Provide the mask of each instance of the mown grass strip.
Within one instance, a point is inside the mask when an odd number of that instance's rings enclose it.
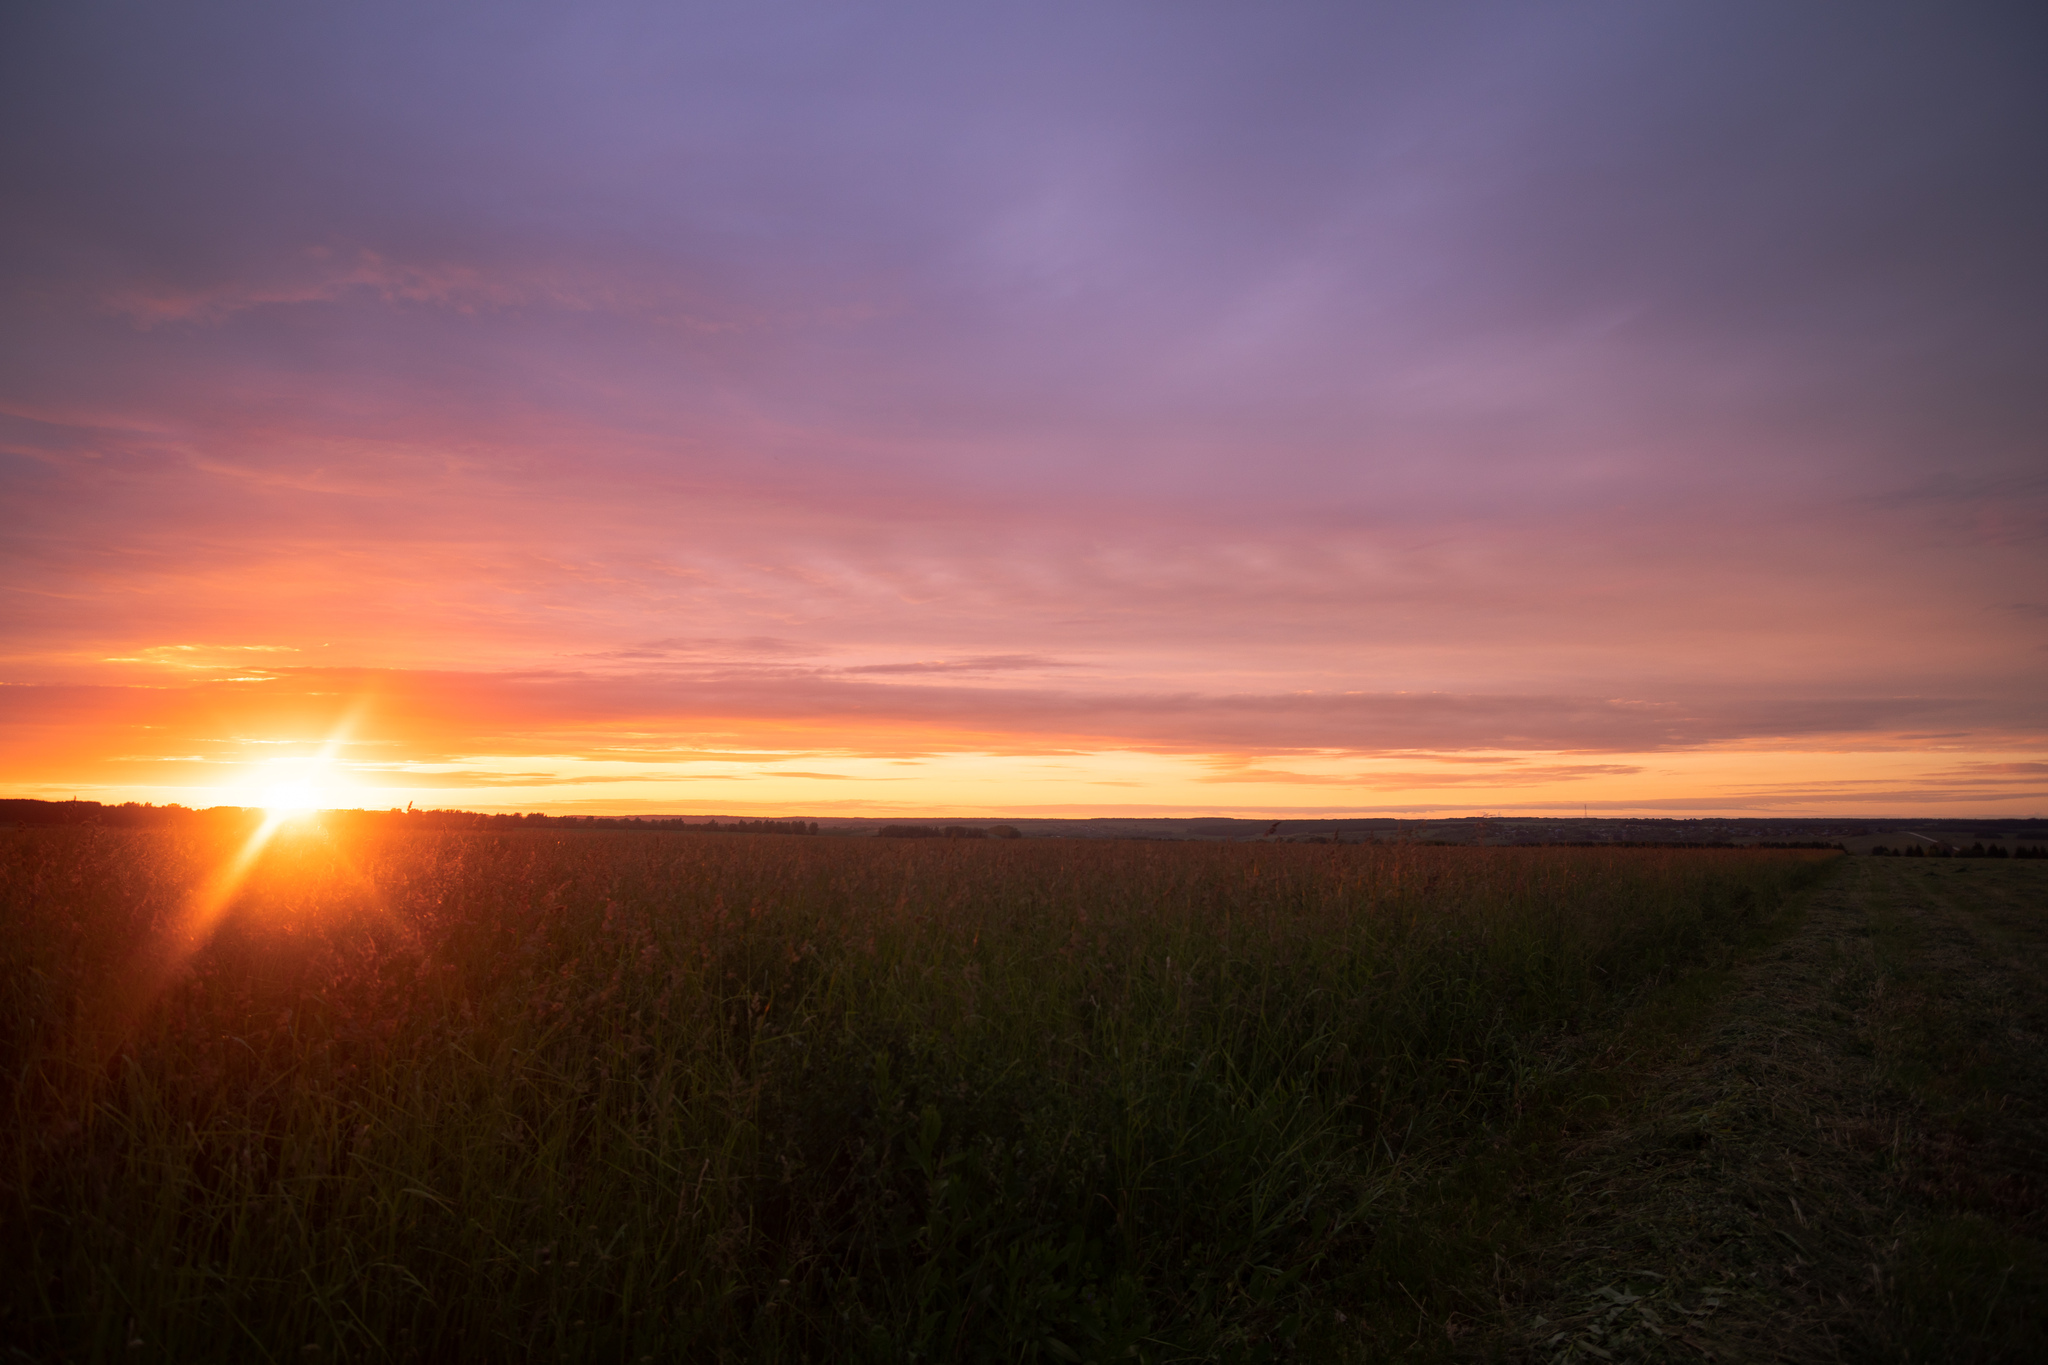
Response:
[[[1803,903],[1797,925],[1740,961],[1668,1048],[1650,1054],[1611,1122],[1558,1149],[1568,1191],[1548,1245],[1539,1237],[1503,1299],[1490,1339],[1497,1349],[1560,1362],[1599,1352],[1645,1360],[1763,1357],[1784,1360],[2032,1360],[2047,1352],[2048,1290],[2041,1210],[2048,1060],[2034,1043],[2045,1020],[2038,951],[2048,930],[2048,870],[2026,866],[1983,869],[1847,858]]]

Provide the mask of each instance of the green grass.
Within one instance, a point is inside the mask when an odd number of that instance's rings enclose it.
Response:
[[[11,1129],[1,1148],[0,1331],[33,1359],[123,1357],[296,1359],[454,1354],[481,1359],[1248,1360],[1390,1349],[1443,1313],[1444,1288],[1482,1275],[1514,1160],[1476,1163],[1573,1093],[1557,1043],[1751,934],[1825,859],[1793,853],[896,841],[628,834],[403,835],[283,833],[191,957],[167,951],[195,895],[235,850],[225,836],[59,831],[0,834],[0,1051]]]

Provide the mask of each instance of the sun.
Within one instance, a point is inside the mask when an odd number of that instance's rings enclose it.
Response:
[[[275,737],[251,741],[286,748],[249,765],[229,788],[243,807],[258,806],[266,813],[265,829],[341,806],[354,789],[338,759],[366,703],[358,701],[323,739]]]
[[[320,808],[323,794],[318,786],[310,781],[301,780],[276,784],[265,789],[262,794],[261,805],[274,821],[310,815]]]

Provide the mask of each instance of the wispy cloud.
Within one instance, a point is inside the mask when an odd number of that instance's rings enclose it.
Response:
[[[1519,765],[1488,773],[1401,770],[1368,771],[1338,774],[1307,773],[1256,767],[1231,768],[1201,778],[1204,783],[1241,783],[1336,786],[1383,790],[1427,790],[1458,787],[1506,788],[1520,786],[1546,786],[1562,782],[1642,773],[1642,767],[1622,764]]]
[[[688,295],[674,289],[649,290],[646,283],[586,265],[565,269],[531,264],[492,265],[456,258],[400,260],[370,247],[344,249],[315,245],[269,266],[262,277],[227,277],[203,284],[133,283],[114,287],[101,295],[102,306],[145,329],[177,323],[217,324],[252,310],[332,303],[354,296],[386,305],[412,305],[446,309],[461,315],[538,307],[572,312],[653,314],[709,334],[737,329],[739,321],[697,314]]]
[[[841,668],[835,671],[851,675],[900,675],[1034,671],[1078,668],[1081,664],[1039,655],[1019,654],[976,655],[958,659],[860,665]]]
[[[217,672],[247,669],[262,660],[250,656],[294,654],[301,652],[295,647],[282,645],[222,645],[175,644],[145,647],[132,654],[106,657],[102,663],[139,664],[197,672]]]
[[[2048,780],[2048,762],[2034,761],[1978,762],[1927,774],[1930,781],[1987,786],[2016,785],[2034,785]]]
[[[579,657],[617,661],[650,662],[678,659],[788,659],[818,654],[818,650],[793,641],[767,636],[740,637],[675,637],[644,642],[611,650],[588,652]]]

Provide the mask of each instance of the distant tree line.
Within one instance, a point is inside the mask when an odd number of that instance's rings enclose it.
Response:
[[[528,828],[688,831],[728,833],[819,834],[818,823],[798,820],[706,820],[694,823],[682,818],[657,819],[529,813],[491,814],[458,810],[417,810],[409,808],[382,811],[334,810],[319,813],[324,822],[354,826],[394,824],[404,828],[446,830],[498,830]],[[202,808],[132,802],[110,805],[84,799],[55,802],[32,799],[0,799],[0,825],[160,828],[202,823],[261,821],[264,809],[233,806]]]
[[[1873,856],[1930,857],[1943,858],[2048,859],[2048,846],[2017,846],[2009,850],[2002,845],[1987,846],[1981,842],[1975,842],[1968,849],[1930,845],[1914,845],[1898,849],[1882,845],[1872,847]]]
[[[681,817],[670,818],[558,815],[540,813],[486,814],[456,810],[406,810],[326,812],[324,818],[348,821],[402,821],[407,828],[482,830],[529,828],[578,829],[816,835],[820,831],[817,823],[798,820],[704,820],[696,823]]]
[[[1550,847],[1591,848],[1682,849],[1733,849],[1745,846],[1728,841],[1682,840],[1611,840],[1544,841],[1541,846]],[[1767,847],[1807,847],[1807,845],[1781,845],[1767,845]],[[1422,841],[1428,843],[1441,843],[1449,841]],[[1834,845],[1815,845],[1819,847],[1834,847]]]
[[[1008,825],[997,825],[988,827],[887,825],[877,831],[878,837],[911,839],[916,838],[973,839],[987,838],[1014,839],[1022,837],[1020,831]]]
[[[162,806],[133,802],[112,805],[86,800],[48,801],[33,799],[0,799],[0,824],[32,826],[93,826],[117,828],[158,828],[192,824],[261,820],[264,811],[232,806],[189,808],[174,803]]]

